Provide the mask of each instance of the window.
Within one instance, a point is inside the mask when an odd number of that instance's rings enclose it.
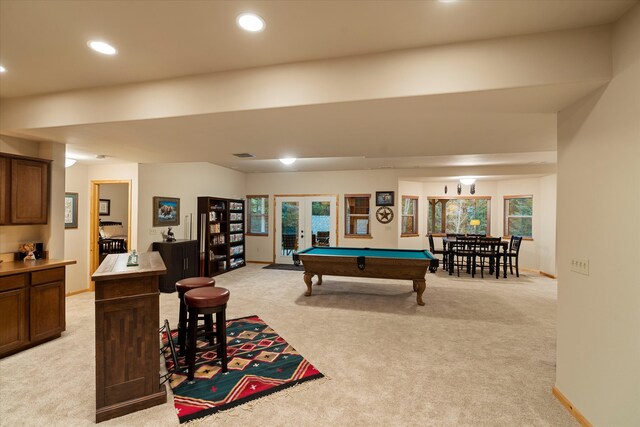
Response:
[[[416,236],[418,235],[418,196],[402,196],[402,202],[401,237]]]
[[[504,196],[504,236],[521,236],[527,238],[532,238],[532,224],[533,202],[533,195],[525,195],[523,196]]]
[[[345,236],[352,237],[371,237],[370,230],[370,194],[365,194],[363,195],[345,195]]]
[[[487,196],[481,196],[477,197],[428,197],[428,227],[429,233],[436,234],[483,234],[490,235],[490,207],[491,197]],[[479,220],[479,225],[472,225],[472,220]]]
[[[268,236],[268,195],[255,195],[253,196],[247,196],[247,202],[249,209],[247,217],[248,224],[247,225],[247,235],[253,235]]]

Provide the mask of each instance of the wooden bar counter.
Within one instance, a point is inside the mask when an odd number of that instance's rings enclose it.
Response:
[[[95,282],[96,350],[96,422],[100,422],[160,404],[165,403],[167,398],[165,386],[159,384],[160,359],[159,344],[159,298],[158,277],[166,273],[166,268],[158,252],[139,253],[139,266],[126,267],[129,254],[112,254],[107,256],[91,278]]]
[[[65,318],[65,266],[77,263],[73,260],[38,259],[34,260],[4,262],[0,263],[0,358],[10,355],[61,336],[66,327]]]

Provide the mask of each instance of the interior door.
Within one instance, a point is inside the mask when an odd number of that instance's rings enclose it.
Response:
[[[336,219],[336,198],[332,196],[276,196],[276,243],[275,263],[293,264],[292,253],[314,246],[337,246]]]

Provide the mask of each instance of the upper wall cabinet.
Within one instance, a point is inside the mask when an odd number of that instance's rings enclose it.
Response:
[[[50,161],[23,157],[11,156],[0,153],[0,224],[4,225],[41,224],[46,224],[48,220]]]

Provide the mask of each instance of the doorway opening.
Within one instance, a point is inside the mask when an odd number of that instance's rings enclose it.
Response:
[[[131,180],[96,180],[91,182],[90,227],[90,276],[94,273],[106,256],[111,253],[125,253],[131,251]],[[94,290],[94,283],[91,281],[91,289]]]
[[[293,264],[293,254],[301,250],[314,246],[337,246],[338,242],[337,235],[337,213],[338,195],[276,195],[274,204],[276,215],[274,223],[275,228],[274,251],[274,262],[282,264]]]

